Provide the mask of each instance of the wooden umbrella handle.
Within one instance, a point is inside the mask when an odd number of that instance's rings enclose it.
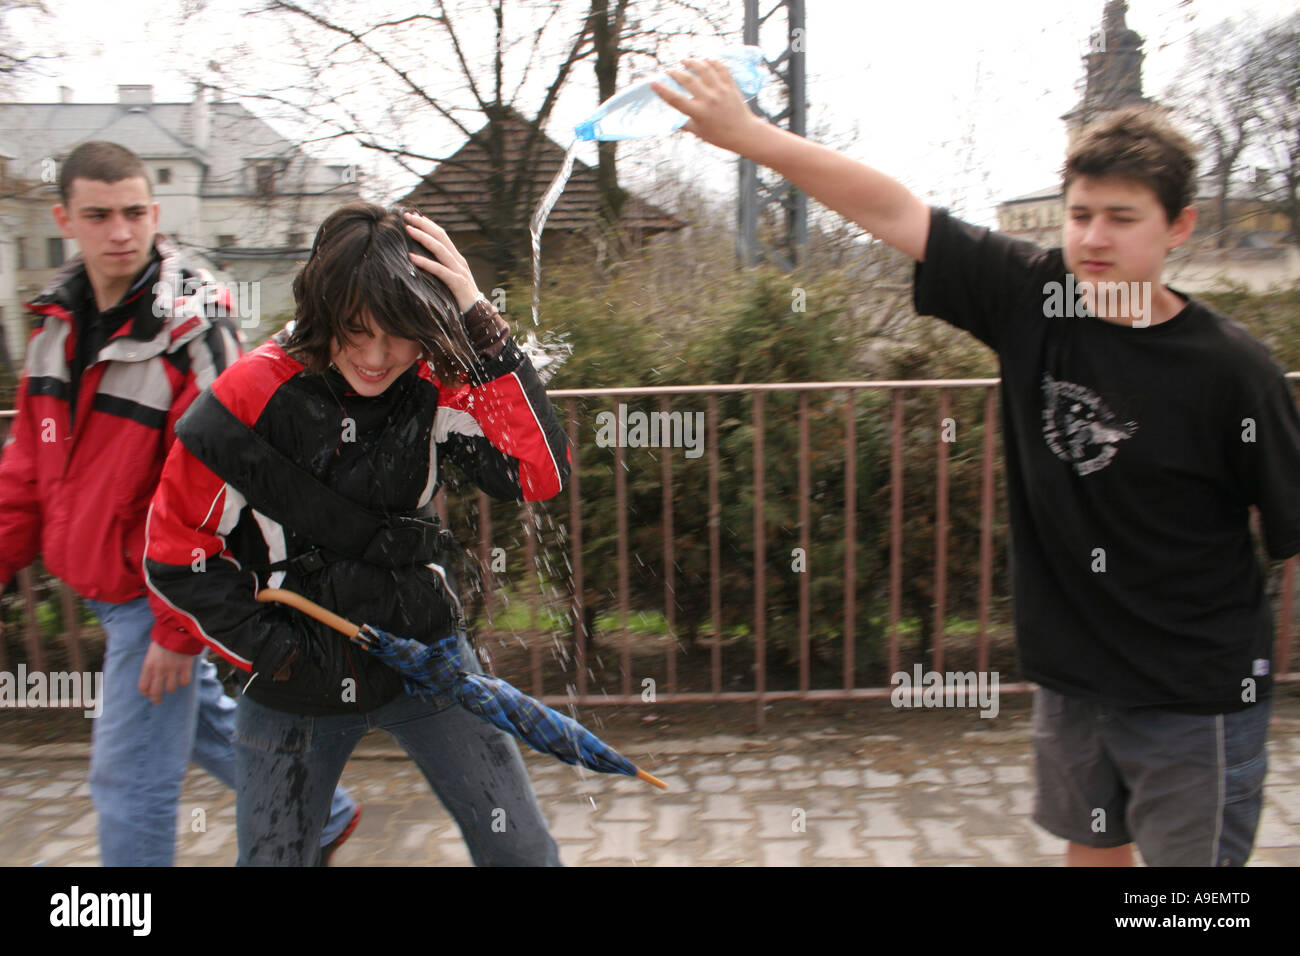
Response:
[[[354,640],[360,631],[360,627],[346,619],[292,591],[281,589],[268,588],[260,590],[255,598],[262,603],[278,602],[294,608],[310,616]]]
[[[661,789],[667,789],[667,784],[658,778],[644,770],[637,768],[636,777]]]

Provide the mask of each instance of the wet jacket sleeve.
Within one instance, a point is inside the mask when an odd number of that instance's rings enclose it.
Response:
[[[33,442],[38,438],[26,410],[27,377],[24,373],[19,384],[17,413],[10,425],[10,430],[0,454],[0,591],[6,587],[18,571],[27,566],[34,560],[39,550],[41,517]]]
[[[567,438],[533,365],[509,336],[499,341],[495,357],[484,355],[469,384],[456,388],[440,387],[438,415],[435,426],[439,460],[450,459],[490,496],[506,500],[541,501],[558,495],[568,478],[570,463]]]
[[[257,603],[255,575],[240,568],[226,547],[226,539],[243,519],[254,520],[241,495],[203,465],[175,439],[175,425],[197,396],[239,359],[241,348],[237,331],[227,317],[216,316],[208,333],[190,343],[191,376],[170,413],[167,430],[170,449],[148,516],[146,555],[143,567],[155,620],[152,640],[172,650],[194,654],[207,645],[240,669],[273,675],[291,662],[302,646],[302,633],[285,609]]]
[[[169,410],[164,430],[165,453],[169,453],[175,442],[175,425],[199,394],[240,357],[242,350],[238,332],[228,318],[209,309],[211,327],[202,335],[192,340],[187,346],[189,361],[185,380]],[[154,591],[150,590],[150,603],[155,622],[151,635],[153,641],[171,650],[196,655],[204,648],[194,630],[193,623],[177,613]]]
[[[155,608],[160,608],[166,619],[185,639],[206,644],[237,667],[272,679],[307,646],[305,633],[285,608],[256,602],[257,582],[253,572],[241,568],[227,547],[227,538],[243,519],[255,520],[241,494],[202,464],[181,442],[173,444],[148,515],[145,574]]]

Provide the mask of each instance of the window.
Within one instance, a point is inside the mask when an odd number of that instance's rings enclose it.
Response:
[[[306,244],[305,237],[305,233],[301,232],[290,232],[288,235],[287,245],[291,248],[303,248]]]
[[[56,237],[47,239],[47,248],[48,264],[50,268],[56,268],[64,264],[64,245],[62,237]]]
[[[169,184],[171,181],[171,170],[167,167],[162,167],[157,170],[157,182],[160,184]]]
[[[234,247],[237,243],[237,237],[234,235],[230,235],[218,235],[216,244],[218,248],[229,248]]]
[[[16,249],[16,268],[22,270],[29,268],[27,258],[26,237],[19,237],[15,239]]]
[[[269,196],[274,193],[276,169],[273,163],[269,161],[256,161],[251,164],[252,177],[251,184],[254,194],[258,196]]]

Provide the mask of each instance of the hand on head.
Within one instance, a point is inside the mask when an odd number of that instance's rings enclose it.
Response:
[[[480,294],[468,263],[460,254],[445,231],[431,220],[419,214],[404,212],[408,235],[430,252],[433,259],[414,253],[409,254],[412,263],[443,281],[452,293],[462,314],[479,298]]]

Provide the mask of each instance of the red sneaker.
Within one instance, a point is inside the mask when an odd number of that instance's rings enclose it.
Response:
[[[362,807],[358,803],[349,822],[342,832],[334,840],[322,847],[319,866],[328,866],[332,856],[348,839],[353,833],[357,827],[362,814]]]

